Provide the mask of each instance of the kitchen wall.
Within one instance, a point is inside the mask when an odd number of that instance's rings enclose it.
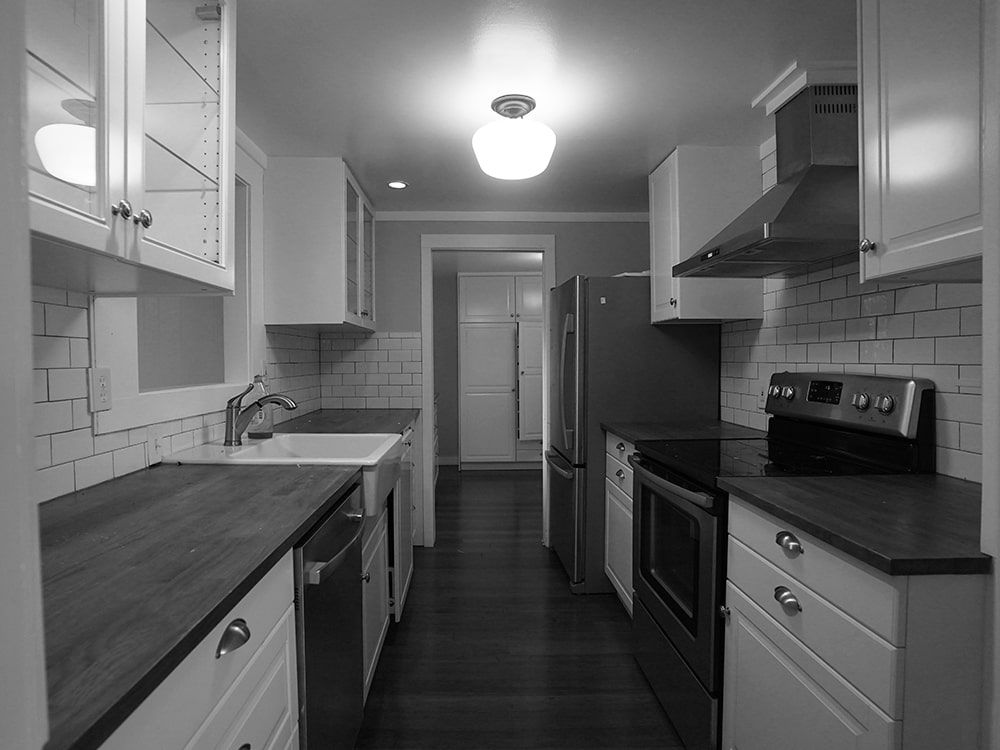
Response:
[[[90,338],[87,296],[57,289],[33,287],[33,330],[35,425],[35,497],[39,502],[141,469],[160,460],[152,444],[158,441],[164,454],[223,437],[225,419],[222,409],[216,412],[95,436],[87,406],[87,369],[90,361]],[[314,332],[286,329],[267,332],[267,366],[272,390],[289,394],[300,404],[295,416],[320,408],[320,375],[319,338]],[[281,410],[274,415],[279,419],[294,414]]]
[[[936,284],[908,285],[871,283],[860,287],[856,261],[790,279],[765,279],[764,320],[726,323],[722,327],[721,417],[724,421],[765,429],[766,421],[758,396],[773,371],[857,372],[932,379],[937,387],[936,410],[937,470],[943,474],[980,481],[982,466],[982,334],[982,287],[978,284]]]
[[[419,331],[380,331],[373,334],[363,333],[321,333],[320,338],[320,376],[322,408],[421,408],[422,368],[421,335]],[[379,307],[382,299],[381,290],[377,290]],[[377,317],[381,320],[381,306]]]
[[[420,319],[420,263],[422,234],[550,234],[555,236],[555,267],[557,284],[574,275],[612,275],[622,272],[649,269],[649,230],[647,221],[578,221],[574,222],[514,221],[408,221],[384,220],[378,215],[376,229],[378,247],[375,274],[379,331],[411,330]]]

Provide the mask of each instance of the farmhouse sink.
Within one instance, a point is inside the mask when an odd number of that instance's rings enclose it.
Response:
[[[378,516],[385,504],[386,497],[393,488],[399,475],[403,446],[400,434],[369,433],[363,434],[279,433],[270,438],[257,440],[246,439],[242,446],[224,446],[221,441],[201,445],[164,456],[163,462],[182,464],[317,464],[361,466],[363,474],[363,489],[366,515]]]

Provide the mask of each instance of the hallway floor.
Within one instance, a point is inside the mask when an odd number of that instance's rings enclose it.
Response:
[[[437,542],[434,548],[415,548],[415,572],[402,623],[391,626],[369,698],[356,748],[642,748],[675,749],[681,745],[631,655],[629,617],[615,595],[572,596],[565,574],[554,553],[541,546],[541,473],[532,471],[462,472],[448,466],[441,469],[437,489]]]

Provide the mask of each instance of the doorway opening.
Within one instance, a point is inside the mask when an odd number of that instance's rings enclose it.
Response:
[[[435,537],[434,510],[434,489],[439,453],[445,465],[457,463],[461,456],[459,445],[459,390],[459,274],[510,276],[541,274],[542,307],[540,324],[541,352],[547,351],[547,291],[555,284],[553,235],[422,235],[421,276],[421,332],[424,368],[422,387],[423,428],[422,443],[430,448],[423,452],[423,529],[425,546],[433,546]],[[518,465],[517,458],[527,459],[519,466],[538,465],[543,470],[542,543],[548,545],[548,500],[544,478],[545,462],[529,463],[534,442],[540,451],[548,438],[547,410],[548,390],[547,358],[541,355],[541,384],[520,382],[521,389],[536,388],[540,391],[541,407],[538,422],[541,434],[539,441],[515,441],[512,465]]]

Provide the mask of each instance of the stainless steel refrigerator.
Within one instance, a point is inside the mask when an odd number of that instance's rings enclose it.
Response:
[[[604,489],[605,445],[602,424],[629,422],[676,422],[717,421],[719,414],[720,343],[718,323],[650,325],[649,277],[574,277],[551,290],[549,328],[550,397],[549,402],[550,443],[546,451],[550,504],[550,542],[569,575],[571,590],[577,593],[605,593],[614,591],[604,571]]]

